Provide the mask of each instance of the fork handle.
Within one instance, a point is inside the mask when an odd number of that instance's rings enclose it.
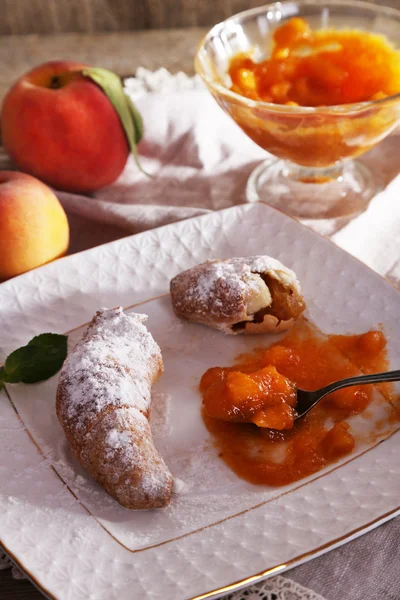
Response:
[[[337,381],[322,388],[316,392],[322,397],[330,393],[343,388],[362,384],[366,384],[386,382],[400,381],[400,370],[396,370],[387,372],[358,376]]]

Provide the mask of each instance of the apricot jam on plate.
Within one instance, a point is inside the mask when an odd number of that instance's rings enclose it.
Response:
[[[203,402],[206,414],[210,417],[221,420],[242,423],[254,423],[260,427],[270,428],[279,430],[290,429],[294,423],[294,407],[296,403],[296,387],[291,381],[279,373],[274,366],[269,365],[248,374],[234,369],[215,368],[208,370],[202,378],[200,388],[203,394]]]
[[[236,364],[229,367],[215,367],[208,370],[201,379],[200,390],[203,396],[203,418],[222,459],[240,477],[252,483],[279,486],[296,481],[318,471],[327,465],[352,452],[357,440],[347,421],[352,415],[361,414],[368,420],[368,407],[373,402],[388,405],[390,419],[397,420],[399,415],[391,405],[393,400],[391,384],[367,385],[340,390],[324,398],[306,417],[294,422],[294,411],[296,400],[296,387],[307,390],[316,390],[333,381],[359,374],[388,370],[385,335],[379,331],[370,331],[361,335],[337,335],[325,336],[305,320],[298,322],[290,332],[277,343],[267,348],[259,348],[250,354],[239,356]]]
[[[266,102],[296,106],[329,106],[367,101],[384,98],[400,92],[400,52],[395,49],[384,36],[359,30],[350,30],[322,29],[314,31],[304,19],[295,17],[276,29],[273,36],[272,48],[270,57],[260,62],[255,62],[249,54],[240,53],[231,60],[229,72],[232,82],[232,91],[252,99]]]

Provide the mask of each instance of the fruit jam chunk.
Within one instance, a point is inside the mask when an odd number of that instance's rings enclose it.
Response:
[[[383,36],[359,30],[312,30],[306,21],[301,18],[293,18],[276,29],[274,33],[271,56],[259,63],[254,62],[249,55],[241,53],[231,59],[229,72],[232,82],[231,90],[252,99],[279,104],[307,106],[325,106],[360,102],[378,99],[400,92],[400,55]]]

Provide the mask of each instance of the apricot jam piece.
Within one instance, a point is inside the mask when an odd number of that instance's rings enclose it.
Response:
[[[291,365],[295,365],[299,363],[300,358],[293,349],[278,344],[269,348],[264,352],[263,359],[265,362],[270,364],[274,366],[278,369],[285,366]]]
[[[258,384],[264,395],[264,405],[273,405],[285,402],[291,406],[295,406],[297,399],[297,394],[295,386],[291,381],[279,373],[274,366],[268,366],[250,375],[250,377]]]
[[[237,93],[258,100],[280,104],[307,106],[322,106],[351,103],[379,99],[400,92],[400,53],[382,36],[366,31],[324,29],[313,31],[304,19],[296,17],[282,24],[274,31],[271,57],[255,64],[249,55],[243,53],[233,57],[229,69],[233,90]]]
[[[220,381],[226,377],[228,370],[220,367],[214,367],[207,370],[203,375],[200,382],[200,391],[203,393],[212,385],[218,381]]]
[[[244,412],[248,406],[249,409],[252,404],[258,403],[262,394],[261,386],[250,376],[243,373],[233,371],[229,373],[226,379],[226,393],[229,397],[234,407],[238,408],[240,412]]]
[[[256,412],[252,419],[252,422],[259,427],[279,430],[290,429],[293,427],[294,421],[294,412],[289,404],[282,402],[280,404],[267,407]]]
[[[259,386],[247,375],[239,372],[234,371],[226,373],[226,377],[218,380],[207,388],[203,393],[203,402],[206,414],[215,419],[227,421],[246,422],[246,417],[252,410],[256,410],[262,405],[261,398],[262,393]]]
[[[268,366],[253,373],[248,374],[233,370],[226,373],[223,369],[215,370],[211,373],[207,371],[203,377],[200,387],[203,391],[203,402],[206,414],[210,417],[221,420],[239,422],[252,422],[263,427],[270,427],[263,423],[272,422],[275,429],[285,429],[293,425],[293,412],[291,407],[296,404],[296,389],[292,382],[278,373],[275,367]],[[274,411],[268,411],[269,407],[274,407]]]
[[[328,431],[322,443],[322,450],[326,459],[330,461],[350,453],[354,448],[355,443],[353,437],[349,431],[349,425],[343,421],[334,425],[332,429]]]
[[[359,386],[355,386],[353,387],[345,388],[331,394],[329,398],[331,405],[337,408],[346,410],[349,414],[362,412],[366,408],[370,401],[370,395]]]
[[[311,34],[311,28],[304,19],[298,17],[294,17],[275,30],[273,38],[277,48],[291,48],[295,43],[308,38]]]
[[[226,387],[225,380],[219,380],[207,388],[203,393],[203,403],[206,414],[214,419],[223,420],[234,420],[235,414],[238,410],[232,403],[226,392]]]
[[[387,344],[384,334],[378,330],[372,330],[360,335],[337,335],[331,336],[332,343],[346,356],[364,373],[377,373],[387,370],[386,344]],[[392,385],[387,383],[381,383],[376,386],[385,398],[389,400],[393,399],[393,392]],[[364,390],[366,393],[369,388],[365,386]]]
[[[368,355],[368,356],[372,356],[378,354],[385,348],[386,344],[386,340],[382,332],[378,331],[370,331],[358,337],[358,343],[359,351]]]

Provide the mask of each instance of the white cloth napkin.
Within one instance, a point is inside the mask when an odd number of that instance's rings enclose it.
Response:
[[[172,76],[163,68],[155,74],[140,68],[136,77],[125,81],[125,90],[137,104],[144,118],[145,135],[140,145],[141,162],[145,170],[155,176],[150,179],[140,172],[131,158],[118,181],[88,197],[61,192],[57,193],[72,221],[72,252],[126,235],[246,202],[245,187],[249,175],[255,166],[268,155],[250,140],[216,103],[198,78],[190,78],[183,74]],[[397,284],[400,280],[400,178],[396,177],[400,171],[400,135],[392,135],[362,159],[382,181],[384,188],[371,202],[367,211],[332,235],[332,239],[339,245]],[[318,231],[324,231],[324,223],[316,221],[311,226]]]

